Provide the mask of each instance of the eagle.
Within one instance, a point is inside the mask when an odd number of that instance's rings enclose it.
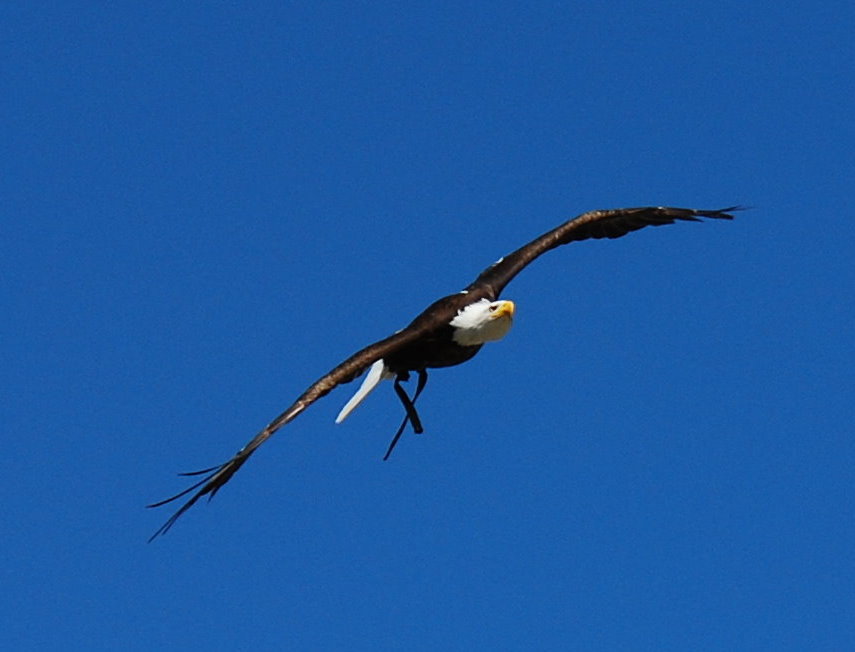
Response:
[[[427,384],[428,369],[453,366],[469,361],[485,343],[502,339],[510,330],[515,312],[515,303],[499,297],[508,283],[539,256],[562,245],[589,239],[618,238],[645,227],[666,225],[681,221],[700,221],[704,218],[731,220],[733,212],[744,209],[740,205],[716,210],[691,209],[659,206],[589,211],[569,220],[498,260],[480,273],[476,279],[462,290],[434,301],[401,330],[356,352],[313,383],[283,412],[267,425],[229,460],[213,467],[180,475],[205,477],[176,495],[147,506],[159,507],[192,493],[191,497],[153,534],[149,541],[167,532],[184,513],[206,494],[209,500],[224,486],[258,448],[281,428],[330,391],[365,374],[362,384],[340,411],[334,422],[340,423],[384,380],[392,380],[394,390],[404,409],[404,416],[387,449],[383,459],[388,459],[409,423],[415,433],[423,433],[423,425],[414,405]],[[418,376],[412,397],[401,384],[410,380],[411,373]]]

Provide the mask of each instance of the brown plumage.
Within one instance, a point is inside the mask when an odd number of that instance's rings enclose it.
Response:
[[[406,409],[406,416],[387,453],[387,458],[409,420],[417,432],[422,428],[413,404],[427,378],[426,369],[460,364],[476,354],[482,345],[462,346],[453,340],[452,320],[466,307],[484,300],[496,301],[507,284],[524,268],[543,253],[562,245],[587,239],[616,238],[644,227],[671,224],[677,221],[699,221],[703,218],[732,219],[731,212],[741,209],[736,206],[718,210],[701,210],[665,207],[649,207],[591,211],[574,218],[537,238],[491,265],[461,292],[441,298],[429,306],[404,329],[357,352],[316,381],[289,407],[269,424],[224,464],[182,476],[208,475],[191,487],[172,497],[148,506],[159,507],[195,491],[191,498],[155,532],[150,541],[169,530],[178,518],[203,496],[213,497],[246,461],[259,446],[313,403],[339,385],[353,380],[379,360],[383,360],[387,370],[396,377],[396,389]],[[408,379],[409,372],[419,372],[419,388],[411,400],[397,382]]]

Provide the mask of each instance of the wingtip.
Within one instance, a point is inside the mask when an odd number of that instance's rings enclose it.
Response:
[[[195,491],[193,495],[148,539],[149,544],[158,537],[166,534],[182,515],[187,511],[203,496],[207,494],[210,500],[244,462],[249,454],[242,457],[237,456],[222,464],[204,470],[178,474],[182,476],[195,476],[206,474],[202,479],[180,492],[166,499],[147,505],[146,508],[156,508],[170,503]]]
[[[727,219],[733,219],[733,217],[730,213],[748,210],[750,210],[754,207],[743,205],[736,205],[724,208],[714,211],[721,216]]]
[[[732,213],[749,209],[750,207],[739,205],[735,205],[719,209],[703,210],[694,210],[691,212],[693,216],[685,218],[694,221],[702,221],[698,218],[706,218],[732,220],[734,219],[734,215]]]

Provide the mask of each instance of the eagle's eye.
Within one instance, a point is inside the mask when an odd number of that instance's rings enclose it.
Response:
[[[490,312],[494,312],[497,308],[498,306],[494,304],[489,307]]]

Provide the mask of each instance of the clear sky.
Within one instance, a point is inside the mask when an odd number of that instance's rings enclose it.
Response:
[[[5,647],[17,650],[558,650],[841,650],[855,647],[855,443],[853,435],[855,112],[855,13],[850,2],[798,2],[406,3],[4,3],[0,9],[0,270],[0,413],[3,512],[1,626]],[[389,462],[380,460],[403,413],[387,383],[340,426],[332,421],[356,385],[334,391],[269,441],[211,503],[196,506],[161,540],[145,542],[171,512],[143,507],[186,486],[174,473],[223,462],[317,378],[353,351],[400,328],[433,299],[459,290],[497,257],[586,209],[651,204],[697,207],[753,206],[734,221],[651,228],[616,241],[575,243],[541,258],[507,288],[518,310],[513,331],[465,365],[432,373],[420,410],[427,433],[404,436]]]

